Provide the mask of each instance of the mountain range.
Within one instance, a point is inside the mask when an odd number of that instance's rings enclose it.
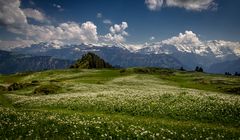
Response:
[[[132,52],[122,46],[106,46],[84,45],[86,44],[77,45],[63,46],[60,48],[55,48],[54,45],[43,43],[36,45],[32,45],[31,47],[25,48],[20,48],[14,49],[11,51],[18,53],[30,54],[38,56],[51,56],[55,58],[72,60],[76,60],[82,57],[82,55],[86,54],[88,52],[92,52],[96,54],[111,64],[111,65],[119,67],[138,67],[142,66],[153,67],[174,68],[179,68],[184,65],[183,64],[175,58],[166,54],[145,54],[134,52]]]
[[[29,56],[28,59],[32,58],[36,59],[42,58],[43,56],[47,57],[46,64],[50,61],[56,61],[55,63],[51,63],[49,67],[59,68],[63,68],[67,66],[74,61],[80,58],[88,52],[92,52],[96,54],[108,62],[112,65],[116,67],[138,67],[142,66],[149,67],[154,67],[173,68],[177,69],[183,67],[188,70],[193,70],[197,66],[203,67],[204,71],[214,73],[223,73],[227,71],[232,73],[236,72],[240,72],[240,70],[238,66],[240,61],[240,49],[239,44],[229,44],[229,42],[223,41],[217,41],[215,40],[196,44],[191,46],[187,44],[181,43],[177,44],[169,43],[165,40],[165,41],[153,43],[145,44],[137,47],[126,45],[116,45],[112,46],[108,45],[89,45],[85,44],[75,45],[70,45],[56,46],[56,44],[50,43],[42,43],[29,46],[31,47],[20,48],[16,48],[11,50],[12,54],[23,54]],[[64,65],[60,67],[61,66],[54,66],[57,62],[59,63],[64,61]]]
[[[240,43],[230,44],[231,42],[213,40],[213,41],[195,43],[190,43],[191,45],[187,43],[181,43],[177,44],[169,43],[166,41],[143,45],[142,49],[137,50],[137,52],[145,54],[167,54],[176,58],[182,63],[187,65],[189,68],[193,69],[196,65],[200,65],[206,69],[210,68],[213,64],[219,63],[227,61],[231,61],[236,60],[240,58]]]
[[[39,71],[49,69],[61,69],[69,67],[75,61],[67,60],[57,59],[50,56],[37,56],[22,54],[12,52],[4,51],[0,50],[0,74],[10,74],[20,72]]]
[[[214,73],[223,73],[228,72],[232,74],[235,74],[233,73],[238,72],[239,74],[240,68],[240,59],[236,59],[238,60],[227,61],[219,63],[218,63],[211,65],[209,69],[208,70],[209,72]]]

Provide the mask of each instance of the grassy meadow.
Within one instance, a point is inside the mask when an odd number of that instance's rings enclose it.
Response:
[[[188,72],[168,69],[148,68],[131,68],[127,69],[113,69],[91,70],[77,69],[53,70],[31,73],[22,73],[10,75],[0,75],[0,139],[103,139],[191,139],[204,139],[208,140],[213,139],[240,139],[240,77],[209,74],[194,72]]]

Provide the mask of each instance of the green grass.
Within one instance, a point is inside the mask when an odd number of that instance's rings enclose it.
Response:
[[[13,107],[9,100],[4,94],[0,92],[0,108],[1,106],[4,107],[11,107],[9,108]]]
[[[168,84],[186,88],[190,88],[202,90],[218,92],[227,93],[231,94],[231,92],[232,91],[226,90],[229,89],[239,88],[240,86],[240,79],[239,77],[231,76],[217,75],[193,72],[176,72],[172,75],[167,76],[165,75],[157,75],[158,77],[167,81],[168,81]],[[239,91],[237,92],[233,93],[232,94],[238,94],[240,95]]]
[[[23,139],[36,138],[42,139],[47,138],[54,139],[73,138],[88,139],[92,138],[97,139],[124,139],[128,138],[133,139],[166,139],[170,138],[175,139],[191,139],[195,138],[200,139],[227,139],[238,138],[240,135],[238,129],[234,127],[218,125],[219,124],[209,124],[190,121],[181,121],[165,119],[148,118],[139,116],[140,117],[134,117],[122,115],[112,114],[88,113],[81,113],[63,110],[59,111],[51,110],[18,110],[20,111],[5,109],[0,109],[1,115],[0,115],[2,127],[10,129],[7,131],[0,131],[2,138],[8,138],[12,139],[21,138]]]
[[[214,75],[202,73],[177,71],[175,70],[151,68],[130,68],[123,70],[110,70],[106,69],[98,70],[80,70],[76,69],[58,70],[53,70],[40,72],[9,75],[0,75],[0,85],[7,86],[17,82],[22,84],[36,82],[36,84],[13,91],[0,91],[0,135],[2,139],[42,139],[46,138],[53,139],[65,139],[69,138],[73,139],[77,138],[82,139],[181,139],[240,139],[240,98],[238,88],[240,85],[240,78],[232,76]],[[49,94],[34,94],[34,92],[44,90],[54,91]]]

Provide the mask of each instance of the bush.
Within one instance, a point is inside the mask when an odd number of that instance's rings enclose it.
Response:
[[[0,85],[0,91],[6,91],[8,89],[4,86]]]
[[[187,71],[182,67],[181,66],[179,70],[182,71]]]
[[[56,80],[52,79],[54,80],[50,80],[50,82],[62,82],[60,80]]]
[[[155,69],[151,68],[134,68],[134,73],[142,74],[146,74],[155,73]]]
[[[61,88],[59,86],[53,85],[42,85],[40,86],[34,90],[34,94],[43,95],[54,94],[58,93],[58,92]]]
[[[141,74],[156,74],[165,75],[170,76],[168,75],[173,75],[174,71],[169,69],[159,68],[151,67],[147,67],[145,68],[134,68],[134,73]]]
[[[198,67],[198,65],[195,69],[196,72],[203,72],[203,68],[202,67]]]
[[[31,85],[39,85],[40,82],[36,80],[33,80],[31,83]]]
[[[228,93],[235,94],[236,94],[240,95],[240,87],[228,87],[230,88],[225,88],[224,91]]]
[[[122,69],[121,68],[120,73],[125,73],[126,71],[126,69]]]
[[[8,88],[8,91],[13,91],[25,88],[30,86],[33,84],[27,83],[15,83],[11,84]]]

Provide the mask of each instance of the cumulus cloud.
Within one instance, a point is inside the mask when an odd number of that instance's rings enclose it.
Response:
[[[203,41],[200,40],[198,36],[194,32],[190,31],[185,31],[185,33],[179,33],[179,35],[162,41],[161,44],[167,44],[165,45],[175,46],[179,51],[190,52],[204,53],[207,52],[206,47]]]
[[[13,31],[17,29],[25,28],[25,27],[29,25],[28,22],[27,18],[30,18],[40,22],[48,22],[48,21],[44,14],[39,11],[35,9],[30,8],[24,9],[20,9],[20,0],[7,0],[9,1],[4,0],[0,0],[0,25],[5,26],[6,26],[8,30]]]
[[[0,25],[2,25],[12,27],[21,27],[27,24],[27,20],[26,16],[23,11],[19,8],[20,6],[20,1],[18,0],[0,0]]]
[[[13,48],[20,47],[27,47],[33,44],[34,44],[38,43],[32,40],[27,40],[17,39],[15,40],[6,41],[4,40],[0,40],[0,48],[5,50],[9,50]]]
[[[128,27],[128,26],[127,22],[122,22],[122,23],[118,25],[119,24],[115,24],[115,25],[110,27],[110,32],[113,34],[119,34],[126,35],[129,33],[125,32],[126,27],[127,29]]]
[[[55,44],[55,46],[61,46],[65,44],[81,44],[83,43],[88,44],[97,43],[98,40],[97,29],[96,25],[89,21],[82,24],[79,24],[74,22],[62,23],[57,26],[48,25],[42,26],[33,25],[29,25],[22,29],[17,30],[19,29],[12,30],[16,33],[21,35],[25,35],[29,40],[23,40],[7,41],[3,42],[3,40],[0,44],[0,47],[7,46],[12,47],[10,48],[17,47],[28,46],[32,44],[36,44],[42,42],[47,42]],[[9,43],[8,45],[6,44]]]
[[[29,8],[24,9],[22,10],[27,18],[31,18],[37,21],[42,22],[48,22],[48,21],[44,14],[39,11],[35,9]]]
[[[25,35],[29,38],[31,38],[39,42],[50,42],[58,40],[67,44],[70,43],[74,44],[89,43],[93,43],[97,42],[98,39],[97,34],[97,28],[92,22],[88,21],[80,25],[80,24],[74,22],[62,23],[55,27],[55,26],[48,25],[42,26],[33,25],[29,25],[25,28],[15,33]]]
[[[101,37],[101,41],[105,42],[103,43],[112,44],[120,44],[125,42],[125,37],[129,35],[128,34],[125,30],[129,27],[128,26],[127,22],[123,22],[120,24],[116,24],[110,27],[110,33],[106,34],[105,36]]]
[[[210,9],[216,9],[217,5],[214,1],[215,0],[145,0],[145,3],[149,9],[153,11],[158,10],[162,7],[164,6],[167,7],[177,7],[187,9],[185,10],[200,11]]]
[[[166,0],[166,5],[170,7],[175,7],[184,8],[188,10],[193,10],[198,11],[205,10],[210,8],[214,8],[216,5],[216,3],[214,3],[214,0]]]
[[[147,5],[148,9],[153,11],[158,10],[162,7],[163,3],[163,0],[145,0],[145,4]]]
[[[187,46],[192,45],[197,46],[201,44],[202,43],[199,39],[197,35],[191,31],[185,31],[185,33],[179,33],[179,35],[177,36],[175,36],[169,39],[161,41],[165,44],[177,46]]]
[[[0,0],[0,26],[3,26],[11,32],[22,36],[28,40],[21,40],[21,39],[10,41],[1,41],[0,47],[7,46],[12,48],[13,46],[17,47],[24,46],[29,46],[29,44],[33,44],[43,42],[51,42],[58,45],[69,44],[79,44],[83,43],[88,44],[95,43],[98,41],[97,26],[93,23],[89,21],[81,24],[75,22],[71,22],[61,23],[56,26],[46,24],[40,25],[31,24],[28,22],[28,18],[31,18],[37,21],[41,22],[46,20],[46,16],[37,10],[29,8],[25,9],[20,9],[20,0],[10,0],[6,2],[5,0]]]
[[[85,22],[81,24],[74,22],[69,22],[61,23],[57,25],[45,24],[46,16],[38,10],[30,8],[22,9],[20,8],[21,2],[20,0],[10,0],[7,2],[4,0],[0,0],[0,26],[2,26],[12,33],[13,33],[18,35],[22,37],[11,41],[0,41],[0,48],[6,47],[4,48],[24,47],[43,42],[49,43],[53,44],[55,48],[60,48],[60,46],[67,44],[99,44],[103,43],[112,44],[119,44],[125,42],[125,38],[129,34],[125,31],[128,27],[127,21],[120,24],[115,24],[109,28],[109,33],[105,35],[98,35],[97,30],[97,26],[90,21]],[[30,19],[33,19],[39,22],[44,24],[35,24],[27,21]],[[104,20],[105,24],[112,24],[111,20]],[[102,18],[102,14],[99,13],[97,16]],[[57,7],[61,8],[60,6],[54,5]],[[20,38],[26,38],[24,39]]]

